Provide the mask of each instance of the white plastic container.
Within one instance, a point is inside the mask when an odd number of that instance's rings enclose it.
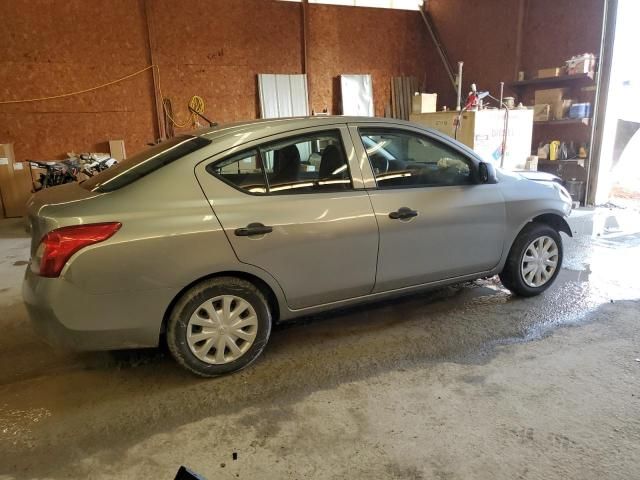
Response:
[[[412,98],[412,113],[415,114],[428,113],[432,113],[437,111],[437,94],[417,93]]]

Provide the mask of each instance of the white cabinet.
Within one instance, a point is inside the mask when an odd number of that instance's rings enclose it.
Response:
[[[524,169],[526,160],[531,155],[531,150],[533,123],[533,109],[517,109],[508,111],[508,129],[506,141],[506,149],[503,162],[502,155],[502,146],[504,138],[507,110],[489,110],[463,112],[457,135],[457,140],[471,148],[485,161],[509,170],[515,170]],[[412,114],[409,120],[436,130],[454,138],[455,130],[455,123],[459,112],[450,111],[421,114]]]

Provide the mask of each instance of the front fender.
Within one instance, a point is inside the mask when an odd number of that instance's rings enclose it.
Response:
[[[572,238],[573,234],[569,225],[564,215],[559,214],[555,212],[549,212],[551,213],[542,214],[535,217],[530,221],[543,223],[548,225],[560,232],[564,233],[568,236]]]
[[[571,238],[573,234],[565,216],[555,210],[550,212],[546,212],[529,218],[521,222],[516,229],[511,230],[511,233],[505,242],[505,248],[499,267],[497,271],[501,271],[505,264],[513,244],[520,233],[529,223],[538,222],[546,224],[557,230],[564,233]]]

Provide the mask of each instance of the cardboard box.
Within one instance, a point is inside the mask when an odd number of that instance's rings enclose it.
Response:
[[[569,112],[573,102],[573,100],[569,99],[564,99],[561,103],[554,105],[554,109],[552,112],[552,118],[556,120],[564,119],[569,117]]]
[[[109,144],[110,152],[111,157],[119,161],[119,162],[126,159],[126,153],[125,149],[124,140],[109,140]]]
[[[437,111],[437,94],[419,94],[412,97],[412,113],[416,114],[427,113],[432,113]]]
[[[562,103],[564,98],[567,93],[567,89],[561,88],[557,88],[553,89],[535,90],[535,104],[546,104],[553,105],[558,103]]]
[[[550,68],[542,69],[538,70],[538,78],[544,78],[557,77],[563,74],[563,70],[565,70],[561,67],[553,67],[555,68]]]
[[[544,160],[548,159],[549,155],[549,145],[548,143],[538,147],[537,152],[537,157]]]
[[[536,155],[532,155],[527,158],[525,165],[525,170],[533,171],[537,171],[538,169],[538,156]]]
[[[550,120],[551,105],[547,104],[536,104],[534,107],[534,121],[546,121]]]
[[[30,167],[28,163],[16,162],[13,148],[13,144],[0,144],[0,194],[2,206],[2,212],[5,217],[20,217],[26,215],[26,204],[32,193],[32,186]]]
[[[567,93],[567,89],[559,88],[554,89],[536,90],[535,95],[535,105],[550,105],[550,119],[557,120],[564,118],[564,113],[566,109],[564,97]]]

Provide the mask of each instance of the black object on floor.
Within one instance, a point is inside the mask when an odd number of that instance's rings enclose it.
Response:
[[[178,471],[176,475],[174,480],[206,480],[205,478],[193,472],[184,466],[181,466]]]

